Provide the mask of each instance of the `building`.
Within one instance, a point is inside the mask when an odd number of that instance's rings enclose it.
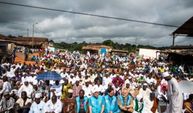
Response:
[[[139,48],[139,56],[141,56],[146,59],[157,59],[159,56],[159,52],[160,50],[155,49],[151,49]]]
[[[31,48],[44,48],[48,46],[48,38],[40,37],[22,37],[8,36],[0,35],[0,41],[3,42],[14,43],[15,45],[28,47]]]
[[[104,54],[106,50],[106,53],[110,52],[112,49],[112,47],[104,45],[98,44],[91,44],[89,45],[84,46],[81,48],[85,51],[89,51],[91,53],[99,53],[104,52]]]

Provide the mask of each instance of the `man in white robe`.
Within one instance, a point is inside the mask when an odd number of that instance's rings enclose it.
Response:
[[[142,113],[152,113],[151,109],[153,105],[153,101],[150,100],[150,95],[152,92],[149,88],[147,83],[144,83],[142,88],[139,93],[140,93],[141,96],[142,94],[144,105],[144,109],[143,107]]]
[[[27,95],[30,99],[31,97],[31,95],[33,91],[33,86],[26,80],[25,80],[23,85],[19,88],[18,93],[20,96],[22,91],[26,91],[27,93]]]
[[[163,75],[164,78],[168,83],[167,100],[168,98],[169,103],[165,112],[166,113],[182,113],[183,101],[183,96],[179,88],[177,80],[171,76],[170,75],[168,72],[164,72]]]
[[[51,99],[46,103],[45,108],[45,113],[54,113],[52,112],[57,113],[61,113],[62,111],[62,103],[58,98],[57,100],[57,96],[53,95]]]
[[[45,104],[42,100],[41,102],[41,94],[39,93],[38,92],[35,96],[35,100],[32,104],[30,108],[30,109],[29,113],[45,113]]]

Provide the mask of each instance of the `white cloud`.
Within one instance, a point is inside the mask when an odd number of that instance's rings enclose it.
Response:
[[[44,36],[54,40],[58,42],[62,41],[69,42],[80,42],[84,41],[93,42],[101,42],[108,39],[121,43],[129,43],[148,44],[158,46],[166,46],[171,45],[172,41],[172,37],[169,35],[177,28],[171,28],[132,22],[123,21],[94,17],[79,15],[70,14],[66,13],[42,10],[29,8],[18,7],[14,6],[9,6],[0,4],[0,15],[5,15],[0,17],[0,25],[4,27],[0,28],[2,34],[26,35],[26,28],[30,29],[30,34],[32,31],[32,25],[35,21],[39,23],[35,26],[36,36]],[[193,8],[193,4],[192,0],[126,0],[63,0],[59,0],[55,1],[51,0],[42,1],[38,0],[29,1],[23,0],[17,0],[17,3],[33,5],[53,8],[74,11],[110,16],[132,19],[175,25],[181,25],[188,19],[192,16]],[[176,38],[176,44],[190,44],[192,40],[189,38]],[[7,2],[15,2],[11,0],[7,0]],[[12,22],[20,24],[12,24]]]
[[[70,19],[63,17],[65,16],[58,16],[58,17],[51,19],[53,18],[49,18],[42,21],[37,24],[37,26],[41,31],[45,31],[49,32],[53,31],[51,32],[61,29],[69,28],[71,24],[71,20],[68,20]]]

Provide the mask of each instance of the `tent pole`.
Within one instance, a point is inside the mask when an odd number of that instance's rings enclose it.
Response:
[[[174,33],[173,35],[173,39],[172,46],[176,45],[175,44],[175,39],[176,37]]]

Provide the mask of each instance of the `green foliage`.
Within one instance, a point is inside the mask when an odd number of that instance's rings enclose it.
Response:
[[[86,42],[78,43],[77,42],[71,43],[62,42],[60,43],[54,43],[54,46],[55,48],[64,49],[71,51],[76,51],[74,50],[78,51],[82,51],[82,47],[86,45],[87,43]]]
[[[114,46],[114,42],[110,40],[106,40],[101,44],[113,47]]]
[[[111,40],[105,40],[105,41],[101,43],[101,44],[113,47],[113,49],[125,50],[129,52],[134,52],[138,49],[136,48],[148,48],[155,49],[155,47],[148,45],[138,45],[138,46],[127,43],[123,44],[120,44],[116,42],[114,42]],[[75,43],[68,43],[64,42],[58,43],[54,43],[54,47],[57,48],[62,49],[66,49],[70,51],[74,51],[75,50],[82,51],[82,47],[87,45],[91,43],[86,43],[85,41],[81,43],[73,42]]]

